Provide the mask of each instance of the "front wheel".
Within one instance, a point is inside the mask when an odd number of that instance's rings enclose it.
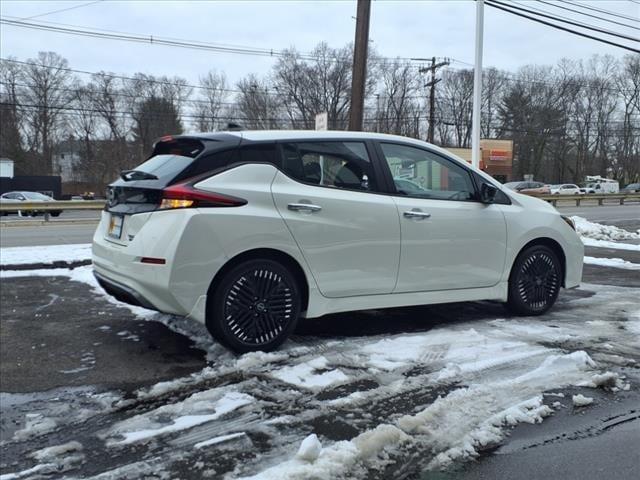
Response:
[[[238,265],[224,274],[215,291],[210,297],[207,308],[206,325],[212,336],[231,349],[239,353],[254,351],[271,351],[281,345],[295,328],[300,313],[301,303],[298,284],[294,275],[283,265],[273,260],[249,260]]]
[[[551,308],[557,299],[561,285],[561,278],[562,274],[561,265],[556,254],[548,247],[540,245],[528,248],[519,255],[514,264],[510,275],[507,307],[514,313],[522,315],[541,315]]]

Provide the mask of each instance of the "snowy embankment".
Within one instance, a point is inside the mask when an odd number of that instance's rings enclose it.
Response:
[[[582,217],[576,216],[571,217],[575,223],[577,232],[580,236],[585,246],[599,247],[624,250],[640,251],[640,244],[626,243],[622,243],[626,240],[640,240],[640,230],[635,233],[615,226],[605,225],[591,222]]]
[[[77,262],[91,261],[91,244],[71,244],[69,245],[57,245],[41,246],[0,248],[0,266],[39,265],[71,264]]]

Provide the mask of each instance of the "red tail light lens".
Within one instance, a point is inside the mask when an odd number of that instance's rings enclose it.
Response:
[[[163,190],[162,199],[159,208],[164,209],[207,207],[235,207],[245,205],[247,201],[237,197],[196,189],[192,185],[183,183],[168,187]]]

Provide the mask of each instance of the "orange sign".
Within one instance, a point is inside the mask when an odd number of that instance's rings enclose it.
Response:
[[[509,160],[511,156],[511,152],[506,150],[492,150],[494,149],[490,150],[490,160],[504,161]]]

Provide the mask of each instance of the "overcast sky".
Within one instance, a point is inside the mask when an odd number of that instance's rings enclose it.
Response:
[[[106,0],[86,5],[90,1],[29,1],[1,0],[0,7],[2,16],[24,18],[35,16],[33,22],[53,22],[90,28],[225,44],[231,44],[280,50],[293,46],[306,53],[323,40],[336,48],[354,40],[356,2],[349,0],[323,1],[131,1]],[[232,83],[250,72],[265,74],[275,62],[273,58],[249,56],[82,37],[1,25],[1,56],[14,56],[21,60],[35,56],[39,50],[54,51],[67,58],[72,68],[91,71],[105,70],[128,75],[136,72],[182,76],[194,83],[200,74],[212,69],[224,71]],[[389,57],[450,57],[458,61],[474,63],[475,3],[467,0],[377,1],[372,3],[370,37],[379,53]],[[525,64],[552,64],[561,58],[584,59],[594,54],[609,54],[619,57],[629,52],[547,27],[485,6],[485,32],[484,65],[512,71]],[[519,6],[542,9],[636,37],[639,31],[571,13],[534,1],[519,1]],[[640,4],[631,1],[601,0],[583,4],[640,19]],[[41,14],[84,4],[78,8],[47,15]],[[623,23],[640,24],[636,22],[608,17]],[[452,63],[458,69],[469,65]]]

